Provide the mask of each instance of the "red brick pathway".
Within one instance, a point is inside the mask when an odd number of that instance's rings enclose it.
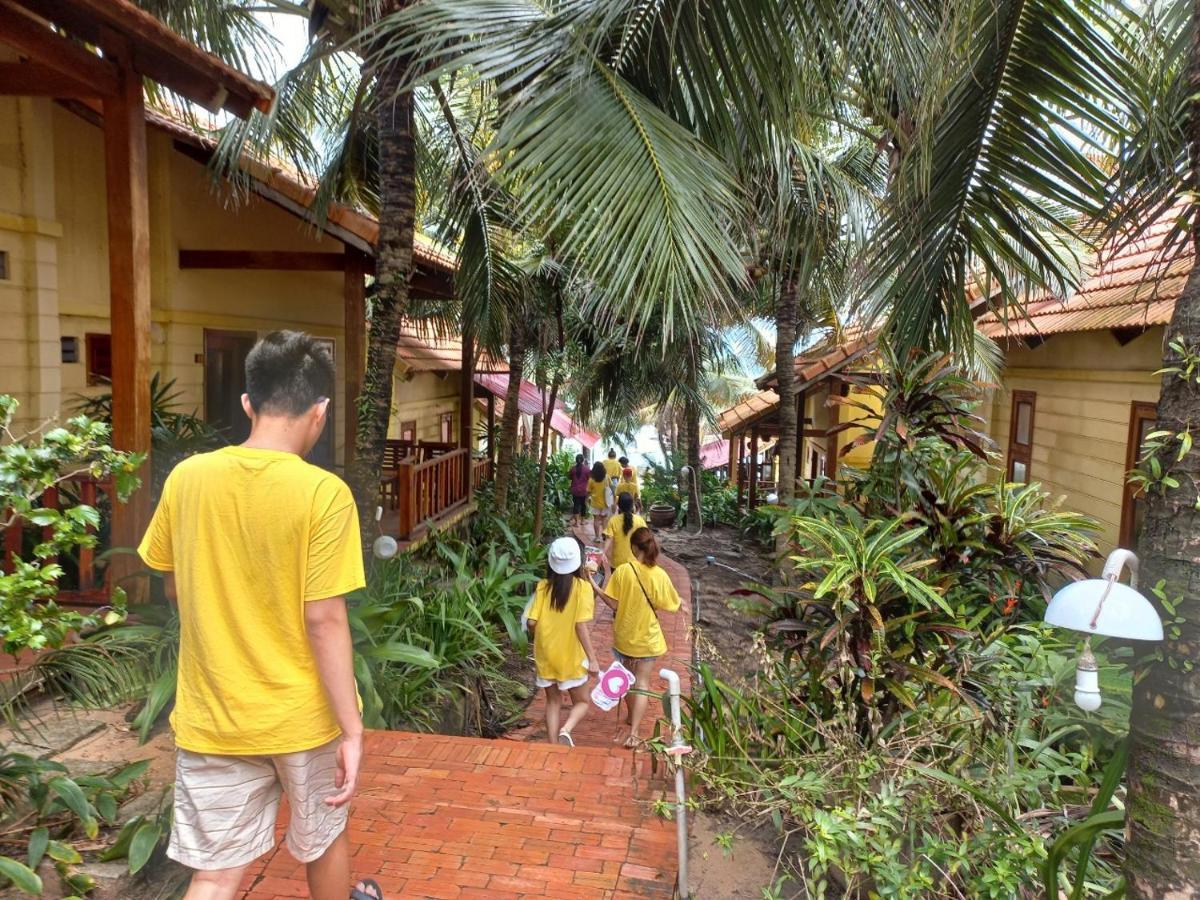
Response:
[[[350,835],[355,876],[377,878],[388,898],[595,898],[672,897],[677,857],[674,823],[655,814],[654,800],[673,798],[667,784],[649,777],[647,755],[617,748],[612,743],[617,714],[592,709],[576,732],[576,749],[544,743],[543,691],[527,713],[533,724],[513,740],[500,741],[396,732],[369,733],[360,789],[352,810]],[[263,900],[309,896],[302,868],[281,844],[250,870],[241,897]],[[685,569],[668,559],[664,562],[685,602],[679,613],[659,615],[670,649],[662,664],[680,673],[686,691],[689,659],[690,592]],[[611,612],[599,603],[592,637],[603,666],[611,660]],[[643,734],[649,734],[659,707],[652,699]]]

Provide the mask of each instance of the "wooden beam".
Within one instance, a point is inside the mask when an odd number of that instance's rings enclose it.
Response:
[[[113,97],[120,90],[122,79],[117,67],[111,60],[99,57],[82,46],[54,32],[48,25],[8,0],[0,0],[0,38],[8,45],[37,62],[75,81],[94,86],[93,96]]]
[[[839,447],[839,434],[835,433],[827,435],[826,444],[826,456],[825,475],[832,482],[836,481],[838,463]],[[835,389],[834,383],[830,381],[829,390],[829,396],[833,396]]]
[[[365,255],[355,248],[347,246],[344,257],[343,303],[345,355],[344,388],[344,446],[343,453],[344,465],[349,467],[355,456],[358,418],[357,409],[365,367],[366,347],[366,317],[365,284],[367,261]]]
[[[756,509],[758,498],[758,487],[760,463],[758,458],[759,454],[759,430],[755,428],[751,430],[750,447],[750,461],[749,498],[748,503],[751,510]]]
[[[96,85],[85,82],[74,76],[37,62],[0,63],[0,94],[18,96],[41,96],[62,99],[92,99],[100,97],[101,93]]]
[[[745,461],[745,436],[744,432],[737,432],[736,436],[737,444],[737,476],[736,480],[737,494],[737,505],[738,509],[742,509],[744,499],[746,482]]]
[[[52,22],[82,41],[102,48],[106,57],[119,56],[140,73],[214,112],[224,108],[244,119],[254,108],[269,113],[274,96],[273,90],[234,69],[169,29],[149,13],[131,4],[117,4],[109,0],[18,0],[13,4],[26,7],[40,18]]]
[[[469,502],[473,493],[472,448],[473,428],[474,360],[475,354],[473,330],[469,322],[463,321],[461,340],[462,347],[459,394],[459,446],[467,451],[464,467],[464,495]]]
[[[316,251],[205,250],[190,250],[180,249],[179,254],[179,269],[266,270],[295,271],[325,271],[348,272],[351,264],[348,253]],[[359,256],[353,264],[365,273],[367,263],[358,263]]]
[[[149,454],[151,447],[150,349],[151,312],[150,253],[146,131],[142,77],[130,68],[122,67],[119,92],[104,101],[104,144],[106,176],[112,354],[112,438],[116,448]],[[114,504],[112,544],[119,547],[136,547],[150,519],[151,503],[150,477],[151,465],[149,459],[140,470],[144,485],[124,504]],[[130,557],[114,558],[117,577],[133,566],[117,565]]]

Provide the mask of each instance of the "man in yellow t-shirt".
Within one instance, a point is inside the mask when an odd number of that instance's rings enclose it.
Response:
[[[320,900],[343,900],[349,883],[348,804],[356,787],[363,737],[344,596],[365,585],[358,517],[351,491],[338,477],[304,461],[324,429],[335,380],[331,356],[313,337],[297,332],[272,332],[260,340],[247,357],[243,406],[253,425],[246,443],[187,458],[172,471],[138,552],[149,567],[167,574],[168,592],[176,596],[180,618],[178,681],[172,723],[178,745],[174,825],[167,855],[196,870],[186,898],[234,898],[249,864],[272,848],[281,792],[288,794],[291,820],[287,835],[288,850],[306,866],[311,896]]]

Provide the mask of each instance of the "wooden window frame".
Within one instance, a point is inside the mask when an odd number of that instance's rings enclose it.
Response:
[[[1123,471],[1123,494],[1119,534],[1119,546],[1132,549],[1137,536],[1134,532],[1136,491],[1134,486],[1128,482],[1128,474],[1137,464],[1140,453],[1140,425],[1147,420],[1152,423],[1157,420],[1157,404],[1144,401],[1133,401],[1131,405],[1127,441],[1125,467]]]
[[[441,413],[439,418],[440,432],[440,440],[444,443],[452,443],[454,440],[454,420],[456,417],[453,411]]]
[[[1025,479],[1023,483],[1030,483],[1032,468],[1032,456],[1035,439],[1036,411],[1036,391],[1013,390],[1012,395],[1006,469],[1006,477],[1009,482],[1014,481],[1014,464],[1019,461],[1025,465]],[[1020,406],[1027,403],[1030,407],[1029,440],[1027,444],[1019,444],[1016,439]]]
[[[417,439],[417,420],[414,419],[401,422],[399,427],[400,439],[415,443]]]
[[[84,346],[85,354],[84,358],[86,385],[91,386],[112,384],[112,338],[110,333],[89,332],[85,334]],[[107,356],[107,372],[97,371],[96,364],[98,357]],[[101,352],[98,348],[103,345],[107,348]]]

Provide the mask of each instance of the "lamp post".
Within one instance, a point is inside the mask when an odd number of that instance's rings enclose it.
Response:
[[[1138,559],[1133,552],[1125,549],[1116,549],[1107,558],[1100,577],[1071,583],[1060,589],[1051,599],[1044,617],[1046,623],[1088,635],[1077,663],[1075,701],[1082,710],[1095,711],[1101,704],[1097,663],[1089,645],[1092,635],[1147,641],[1163,641],[1163,629],[1161,619],[1148,599],[1137,590]],[[1127,586],[1119,581],[1122,569],[1128,567],[1131,580]]]

